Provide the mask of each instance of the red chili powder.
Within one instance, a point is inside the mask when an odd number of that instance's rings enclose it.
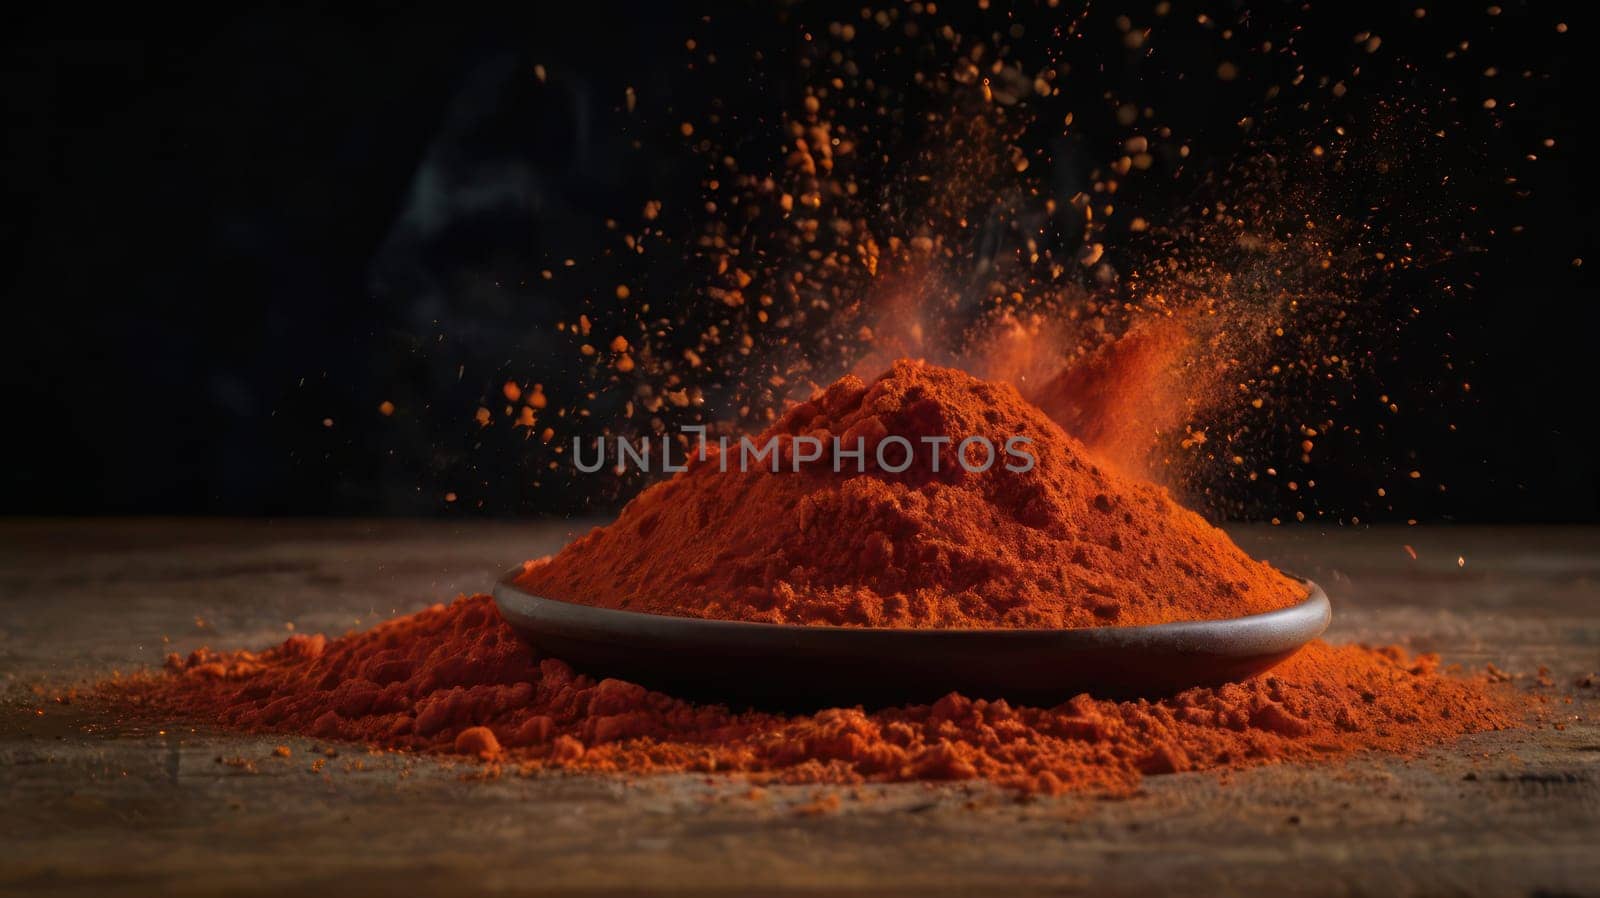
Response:
[[[233,729],[344,739],[386,748],[463,754],[495,759],[525,767],[628,773],[683,771],[747,773],[758,781],[844,783],[983,778],[1025,792],[1056,793],[1080,788],[1126,795],[1146,774],[1322,759],[1364,749],[1409,752],[1466,733],[1515,726],[1514,701],[1482,680],[1441,676],[1434,656],[1407,657],[1401,650],[1313,644],[1269,673],[1241,683],[1189,691],[1161,701],[1112,702],[1081,695],[1053,709],[1033,708],[949,695],[935,703],[873,712],[843,708],[795,717],[693,704],[627,682],[579,675],[558,659],[539,659],[501,618],[488,595],[467,597],[337,639],[296,635],[271,651],[172,655],[168,672],[105,684],[101,689],[138,715],[217,724]]]
[[[638,495],[613,523],[583,536],[551,558],[530,562],[518,585],[550,599],[661,614],[783,623],[875,626],[1064,628],[1224,618],[1282,608],[1305,597],[1302,585],[1242,552],[1221,530],[1173,502],[1164,489],[1103,467],[1072,437],[1008,385],[987,383],[955,369],[902,360],[870,384],[848,376],[789,412],[751,442],[759,447],[776,437],[781,471],[751,463],[731,444],[725,459],[714,445],[704,461]],[[878,444],[894,434],[909,441],[912,466],[895,474],[879,466]],[[968,438],[984,438],[994,449],[992,465],[977,473],[957,461],[956,448]],[[819,439],[823,456],[795,468],[796,437]],[[834,457],[835,437],[841,449],[865,448],[865,473],[853,457]],[[970,467],[982,467],[992,456],[978,443],[966,452]],[[897,467],[907,455],[904,444],[885,447],[884,460]],[[1009,444],[1034,456],[1032,470],[1016,471],[1027,462],[1003,452]],[[934,446],[942,446],[939,470],[934,470]]]
[[[338,639],[298,635],[272,650],[169,657],[169,672],[105,684],[101,691],[137,713],[259,731],[353,740],[385,748],[458,753],[543,768],[614,772],[729,771],[787,783],[983,778],[1030,793],[1085,789],[1126,794],[1146,774],[1323,758],[1361,749],[1409,751],[1466,733],[1515,725],[1517,703],[1485,682],[1442,676],[1432,656],[1409,659],[1399,650],[1312,644],[1272,671],[1241,683],[1193,690],[1159,701],[1110,702],[1083,695],[1048,710],[949,695],[933,704],[872,711],[840,708],[796,717],[693,704],[624,681],[579,675],[557,658],[540,658],[502,619],[488,596],[471,596]],[[1244,553],[1157,488],[1106,470],[1017,392],[947,369],[902,361],[870,385],[849,377],[788,413],[769,430],[792,453],[796,435],[867,437],[869,449],[886,436],[987,436],[998,448],[1018,434],[1032,439],[1034,470],[969,472],[955,464],[935,473],[928,458],[904,472],[833,473],[827,462],[786,473],[723,471],[714,456],[639,496],[617,520],[525,572],[522,585],[555,598],[672,614],[804,623],[917,626],[1082,626],[1230,616],[1284,606],[1300,598],[1301,586]]]

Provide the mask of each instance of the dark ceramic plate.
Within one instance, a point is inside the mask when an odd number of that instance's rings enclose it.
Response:
[[[498,581],[493,592],[502,615],[538,650],[593,676],[622,678],[677,695],[747,706],[797,709],[860,704],[869,706],[932,701],[954,690],[971,697],[1004,698],[1014,703],[1053,705],[1082,692],[1111,697],[1162,696],[1191,687],[1239,680],[1272,667],[1321,634],[1332,620],[1329,599],[1315,583],[1304,581],[1308,598],[1285,609],[1237,618],[1143,626],[1045,630],[1003,629],[906,629],[809,626],[706,620],[597,608],[534,596],[514,585],[520,566]]]

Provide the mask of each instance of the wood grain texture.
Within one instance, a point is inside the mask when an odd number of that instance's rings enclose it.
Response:
[[[473,765],[369,752],[312,740],[242,737],[190,729],[134,732],[77,705],[57,705],[34,690],[158,662],[167,650],[264,646],[295,630],[343,632],[487,586],[511,562],[557,548],[576,527],[546,524],[114,520],[0,522],[0,894],[26,895],[279,893],[414,894],[544,893],[981,894],[1600,894],[1600,690],[1575,687],[1575,678],[1600,669],[1600,530],[1535,528],[1241,529],[1235,535],[1248,550],[1323,584],[1336,604],[1332,641],[1398,642],[1460,664],[1530,674],[1542,663],[1552,671],[1552,725],[1470,737],[1412,760],[1369,755],[1327,766],[1278,765],[1235,773],[1154,777],[1136,798],[1110,802],[1084,796],[1022,802],[984,785],[895,785],[843,790],[836,812],[805,814],[819,787],[769,788],[757,799],[740,780],[689,775],[628,780],[568,775],[477,780]]]

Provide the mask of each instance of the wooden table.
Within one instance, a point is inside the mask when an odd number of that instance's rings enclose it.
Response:
[[[805,894],[1187,893],[1600,894],[1600,689],[1573,686],[1576,677],[1600,669],[1600,529],[1314,528],[1239,529],[1236,537],[1252,552],[1321,581],[1337,605],[1331,639],[1402,643],[1468,665],[1531,674],[1543,663],[1573,703],[1553,706],[1563,725],[1475,736],[1412,760],[1370,755],[1329,766],[1276,766],[1223,775],[1202,773],[1150,778],[1142,795],[1115,802],[1080,796],[1022,802],[984,785],[895,785],[843,790],[837,812],[800,814],[822,789],[785,786],[753,800],[739,781],[688,775],[630,780],[570,775],[474,780],[472,765],[370,753],[344,745],[319,774],[309,768],[326,742],[184,731],[124,732],[80,705],[57,705],[36,688],[159,663],[167,650],[266,646],[294,630],[341,632],[488,586],[495,572],[561,545],[573,528],[563,524],[322,521],[109,520],[0,522],[0,695],[0,893],[25,895],[334,892],[349,895],[639,892]]]

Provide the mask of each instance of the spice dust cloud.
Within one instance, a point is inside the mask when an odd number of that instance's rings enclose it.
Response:
[[[517,482],[460,480],[446,504],[502,510],[513,495],[539,507],[570,494],[603,509],[644,485],[637,474],[583,479],[564,458],[574,440],[621,434],[641,440],[700,424],[735,434],[759,432],[816,389],[850,373],[869,378],[898,357],[923,358],[1014,385],[1111,465],[1167,486],[1202,513],[1285,521],[1403,520],[1450,489],[1410,442],[1420,427],[1455,434],[1454,414],[1472,400],[1471,366],[1444,348],[1407,346],[1413,324],[1468,301],[1484,249],[1523,232],[1507,217],[1550,143],[1514,99],[1532,88],[1505,80],[1499,103],[1433,92],[1402,76],[1428,67],[1482,65],[1483,49],[1456,42],[1426,9],[1404,19],[1409,59],[1376,31],[1354,32],[1330,55],[1301,11],[1188,12],[1165,2],[1115,16],[1055,2],[1031,11],[912,2],[819,16],[803,5],[773,13],[788,41],[759,46],[720,42],[715,15],[683,40],[683,77],[706,101],[654,100],[644,84],[616,99],[616,126],[634,137],[640,163],[667,153],[699,180],[698,201],[672,205],[646,195],[605,222],[614,240],[596,259],[553,259],[530,279],[571,311],[555,323],[557,352],[502,365],[475,412],[473,446],[518,459]],[[1210,46],[1216,59],[1202,69],[1174,69],[1164,47]],[[744,95],[725,88],[730,75],[771,90]],[[1462,185],[1502,185],[1492,205]],[[540,83],[557,90],[562,72],[541,70]],[[1191,105],[1215,110],[1214,120],[1188,114]],[[1406,376],[1391,375],[1404,352]]]

